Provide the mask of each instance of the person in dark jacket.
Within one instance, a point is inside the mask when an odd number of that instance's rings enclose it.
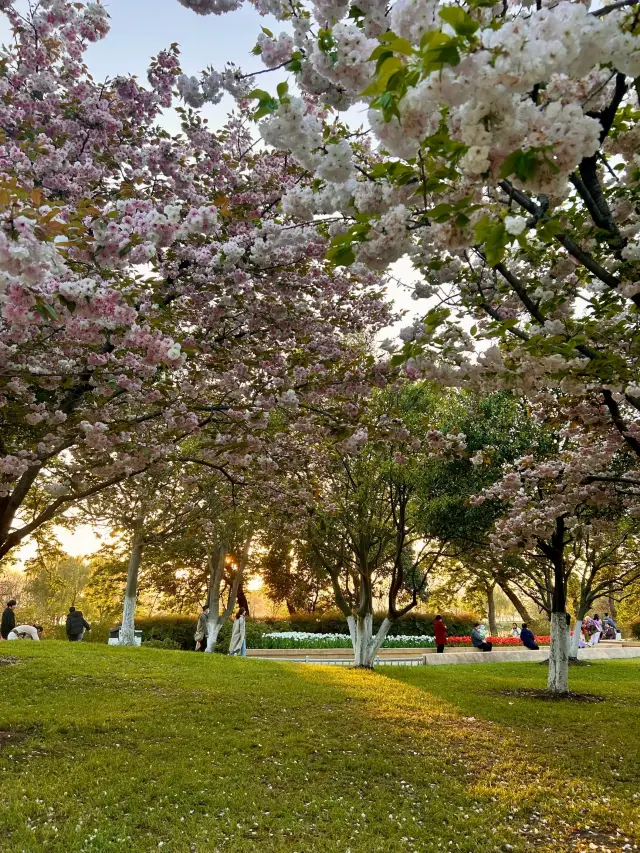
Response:
[[[447,639],[447,629],[441,615],[436,615],[434,622],[434,632],[437,650],[437,653],[443,653]]]
[[[532,650],[538,650],[539,648],[538,644],[535,641],[535,637],[532,631],[528,628],[527,623],[523,623],[520,635],[520,639],[523,644],[527,649]]]
[[[3,640],[7,640],[9,633],[16,627],[16,617],[14,611],[17,602],[13,599],[8,601],[5,610],[3,611],[0,628],[0,635]]]
[[[82,612],[71,606],[66,619],[66,631],[69,641],[81,641],[83,637],[84,632],[90,630],[90,626],[84,619]]]

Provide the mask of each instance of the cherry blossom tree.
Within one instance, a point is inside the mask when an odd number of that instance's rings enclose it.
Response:
[[[408,254],[420,276],[415,295],[433,300],[424,320],[405,330],[402,355],[412,371],[451,385],[516,389],[541,410],[559,405],[562,421],[583,428],[582,454],[590,458],[588,477],[633,480],[640,458],[640,370],[637,320],[640,303],[637,141],[640,62],[638,7],[634,0],[606,3],[592,10],[580,2],[522,4],[476,0],[452,4],[430,0],[353,4],[349,0],[255,3],[256,9],[290,23],[294,35],[264,33],[255,46],[267,68],[286,63],[303,97],[293,97],[280,85],[277,98],[263,89],[253,90],[263,140],[290,154],[318,180],[311,193],[295,188],[283,198],[282,206],[304,215],[330,210],[343,214],[342,233],[335,234],[328,254],[339,267],[359,262],[379,271]],[[323,103],[340,112],[356,104],[368,108],[369,134],[378,143],[376,150],[342,121],[325,122],[317,110]],[[200,14],[220,14],[238,8],[239,1],[180,0]],[[610,460],[609,444],[628,452],[626,468],[615,472],[595,465]],[[564,602],[557,598],[552,620],[565,648]],[[558,539],[553,556],[559,578],[562,572]],[[486,340],[498,342],[478,355],[479,344]]]
[[[365,269],[339,272],[323,261],[331,235],[331,217],[303,224],[278,208],[286,189],[310,184],[310,177],[289,157],[257,148],[241,113],[215,134],[196,111],[181,109],[182,133],[172,137],[157,123],[161,112],[171,106],[173,87],[181,80],[176,46],[152,60],[146,88],[130,77],[94,82],[82,60],[88,43],[106,35],[109,20],[102,5],[43,0],[23,15],[9,3],[1,4],[15,35],[0,64],[3,97],[0,112],[0,367],[0,557],[71,505],[179,455],[181,443],[212,424],[217,428],[207,452],[210,461],[241,448],[245,454],[260,453],[261,435],[274,412],[318,405],[326,396],[345,393],[370,381],[350,363],[350,337],[382,327],[391,319],[377,278]]]
[[[611,536],[610,547],[617,551],[607,514],[615,513],[614,505],[618,503],[617,513],[626,512],[625,503],[629,498],[616,498],[611,481],[592,475],[594,471],[625,466],[615,436],[599,444],[596,453],[592,437],[572,430],[572,434],[560,437],[555,455],[541,460],[528,455],[516,461],[500,480],[474,499],[477,504],[493,498],[503,501],[509,509],[497,522],[491,537],[493,547],[501,552],[523,554],[526,559],[520,562],[515,578],[531,595],[532,584],[541,607],[549,612],[552,625],[549,676],[549,689],[560,693],[568,691],[568,671],[570,618],[567,609],[567,587],[570,576],[582,560],[588,565],[587,574],[592,577],[585,588],[586,596],[599,570],[608,564],[603,537]],[[595,542],[602,551],[602,555],[594,553]],[[580,624],[573,630],[579,634]]]
[[[555,387],[563,389],[566,417],[615,432],[637,458],[640,453],[638,414],[640,406],[636,317],[640,300],[638,234],[636,146],[638,106],[636,78],[640,71],[637,6],[633,0],[605,4],[591,12],[580,2],[527,5],[472,0],[454,5],[429,0],[366,4],[253,0],[257,9],[290,24],[292,35],[263,32],[255,46],[267,69],[285,63],[303,96],[293,98],[282,85],[276,97],[261,89],[252,91],[264,141],[290,154],[318,179],[312,192],[296,186],[283,200],[283,206],[305,216],[330,210],[344,215],[342,233],[336,234],[329,254],[338,265],[359,261],[377,270],[408,254],[422,277],[415,294],[435,301],[424,323],[407,330],[404,357],[415,359],[428,374],[450,382],[473,381],[480,373],[486,381],[535,393],[542,402]],[[342,122],[324,123],[317,107],[323,103],[340,112],[356,104],[368,109],[370,135],[379,145],[375,153]],[[238,8],[240,2],[180,1],[200,14],[220,14]],[[479,360],[465,357],[481,339],[503,339],[507,355],[496,348]],[[212,75],[191,84],[206,99]],[[454,322],[457,313],[474,320],[470,333]],[[216,76],[217,91],[229,87],[227,77]]]

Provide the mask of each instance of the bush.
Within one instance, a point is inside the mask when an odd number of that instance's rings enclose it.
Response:
[[[629,626],[631,637],[636,640],[640,640],[640,619],[636,619],[631,622]]]
[[[329,611],[320,615],[304,613],[294,615],[285,620],[276,618],[268,618],[262,621],[269,632],[287,632],[291,631],[324,634],[348,634],[346,617],[339,611]],[[410,612],[391,628],[389,635],[418,636],[426,635],[433,636],[433,624],[436,613],[423,614],[425,613]],[[469,634],[475,622],[482,620],[473,613],[461,613],[441,612],[450,634],[464,635]],[[374,630],[378,629],[384,618],[384,614],[374,614]]]
[[[84,633],[83,642],[98,643],[106,644],[109,636],[109,631],[112,626],[108,623],[91,623],[91,631]],[[53,625],[44,625],[45,629],[43,639],[67,640],[65,623]]]
[[[137,630],[142,630],[142,642],[147,643],[154,640],[162,642],[168,640],[175,644],[174,648],[179,648],[185,650],[193,650],[195,646],[194,634],[195,634],[197,621],[196,617],[170,615],[136,619],[135,626]]]
[[[163,640],[151,639],[153,640],[143,641],[142,645],[148,648],[156,648],[163,649],[176,650],[181,648],[179,644],[175,641],[168,637]]]

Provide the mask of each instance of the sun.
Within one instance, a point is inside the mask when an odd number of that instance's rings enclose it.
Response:
[[[247,587],[248,591],[258,591],[263,587],[264,583],[262,577],[258,576],[253,578],[248,582]]]

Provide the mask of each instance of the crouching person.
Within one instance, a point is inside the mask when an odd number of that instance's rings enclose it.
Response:
[[[12,629],[7,638],[9,640],[30,640],[39,641],[43,630],[42,626],[36,625],[19,625]]]

